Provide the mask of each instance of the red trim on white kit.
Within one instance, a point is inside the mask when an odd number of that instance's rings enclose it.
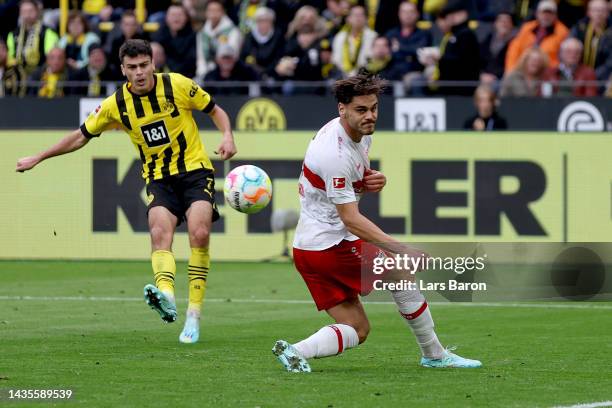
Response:
[[[399,313],[407,320],[413,320],[420,316],[425,310],[428,306],[426,300],[419,308],[418,310],[412,313],[408,314],[403,313],[400,311]]]
[[[337,336],[338,340],[338,353],[336,354],[341,354],[343,351],[343,339],[341,331],[335,326],[333,325],[329,325],[329,327],[333,329],[335,332]]]

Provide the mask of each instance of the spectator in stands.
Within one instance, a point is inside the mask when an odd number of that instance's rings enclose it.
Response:
[[[547,54],[551,66],[554,67],[558,66],[558,54],[561,42],[566,38],[569,32],[566,26],[557,19],[557,4],[551,0],[541,0],[538,4],[536,14],[536,20],[525,23],[522,25],[518,34],[510,43],[506,57],[505,71],[510,72],[516,65],[521,55],[528,49],[534,46],[538,46]]]
[[[342,74],[335,65],[332,60],[331,42],[326,37],[317,43],[317,58],[313,58],[311,52],[299,62],[296,72],[296,79],[305,80],[312,80],[321,81],[342,79]],[[312,74],[308,76],[308,72],[312,72]]]
[[[479,56],[479,44],[476,35],[468,26],[468,13],[464,0],[450,0],[440,14],[450,27],[450,32],[446,34],[440,47],[440,57],[438,63],[438,78],[433,78],[441,81],[455,81],[477,82],[479,78],[480,67]],[[466,83],[466,85],[448,86],[440,89],[440,93],[452,95],[473,95],[475,84]]]
[[[366,12],[363,6],[352,6],[347,17],[346,26],[334,37],[332,47],[332,58],[334,63],[345,76],[350,76],[355,74],[360,68],[365,66],[367,60],[371,55],[371,51],[372,45],[377,36],[376,32],[367,27],[367,21]]]
[[[182,0],[182,4],[187,10],[191,21],[191,25],[193,29],[196,33],[202,29],[205,23],[206,19],[206,7],[208,3],[208,0]],[[233,3],[228,5],[228,0],[222,1],[225,11],[229,7],[233,7]]]
[[[36,1],[32,0],[21,0],[19,7],[19,25],[16,30],[8,34],[7,41],[8,52],[10,61],[15,63],[24,69],[25,73],[29,75],[45,63],[45,56],[56,46],[58,39],[58,35],[52,30],[43,24],[39,18],[40,10]]]
[[[241,56],[241,60],[252,67],[262,76],[273,76],[275,67],[282,56],[283,56],[285,44],[283,32],[274,26],[275,16],[274,11],[266,7],[259,7],[255,13],[255,25],[246,37],[243,46]]]
[[[327,0],[326,3],[327,6],[320,15],[325,19],[327,28],[330,35],[334,36],[341,30],[344,25],[346,16],[347,16],[350,9],[350,2],[347,0]]]
[[[435,20],[435,24],[431,31],[434,46],[428,47],[422,47],[417,49],[417,60],[424,68],[421,74],[415,72],[412,74],[408,74],[404,80],[412,95],[422,96],[430,91],[434,91],[438,88],[435,83],[439,78],[439,70],[438,63],[442,51],[451,35],[451,27],[444,14],[438,14]]]
[[[70,93],[69,88],[65,89],[65,81],[72,79],[72,71],[67,65],[65,52],[62,48],[56,47],[49,51],[47,55],[46,62],[43,66],[39,67],[30,77],[30,81],[39,83],[37,85],[31,86],[28,92],[31,95],[36,95],[43,98],[51,98],[62,97],[66,94]]]
[[[297,39],[297,50],[289,51],[287,55],[280,60],[275,70],[277,78],[283,80],[282,89],[284,94],[308,93],[325,94],[327,89],[324,86],[316,87],[303,87],[293,81],[324,81],[329,79],[341,77],[331,61],[331,48],[330,41],[326,38],[318,40],[312,26],[307,25],[300,28]]]
[[[333,62],[333,55],[331,47],[331,42],[327,39],[322,39],[319,44],[319,58],[321,70],[321,76],[323,80],[334,80],[342,78],[342,72],[337,68]]]
[[[150,43],[152,50],[152,60],[155,68],[155,72],[160,73],[170,73],[171,71],[166,62],[166,56],[164,48],[160,44],[156,42],[152,42]]]
[[[500,93],[500,97],[521,97],[550,96],[552,93],[552,85],[548,82],[547,71],[549,65],[548,56],[539,48],[530,48],[526,50],[513,71],[506,74],[502,82]]]
[[[290,79],[295,77],[296,70],[301,60],[305,57],[315,56],[318,54],[316,48],[319,37],[313,25],[303,25],[298,28],[299,31],[295,33],[287,44],[285,50],[285,55],[279,61],[275,68],[275,72],[279,79]]]
[[[400,4],[407,0],[357,0],[357,4],[362,5],[366,11],[368,18],[368,27],[380,34],[384,34],[392,28],[399,25],[398,14]]]
[[[480,80],[482,83],[491,84],[495,83],[502,78],[504,74],[506,55],[510,41],[514,38],[515,33],[512,15],[507,12],[501,12],[496,16],[492,31],[481,44],[480,49],[481,67]]]
[[[574,25],[584,14],[586,0],[555,0],[558,6],[558,16],[562,23],[568,27]],[[496,0],[505,3],[504,8],[508,9],[506,6],[510,3],[514,5],[513,10],[514,15],[519,22],[522,22],[534,19],[537,13],[536,9],[537,9],[538,0],[516,0],[512,1],[506,0]],[[478,0],[485,2],[495,2],[495,0]]]
[[[288,69],[292,74],[291,78],[297,81],[323,81],[331,79],[337,79],[341,78],[341,74],[336,68],[332,61],[331,42],[325,38],[310,45],[299,60],[294,68],[290,65]],[[302,91],[293,85],[289,91],[286,86],[284,90],[287,94],[288,91],[294,92],[300,92]],[[318,88],[313,91],[317,93],[325,94],[325,88]],[[277,65],[279,77],[283,78],[282,74],[287,75],[283,72],[279,73],[282,69]]]
[[[87,82],[86,86],[79,85],[72,87],[72,93],[92,97],[105,97],[111,93],[109,88],[104,82],[115,81],[119,79],[109,67],[106,56],[102,47],[97,44],[93,44],[89,49],[88,57],[89,61],[89,65],[76,71],[69,79],[72,81]]]
[[[317,38],[317,40],[327,36],[329,31],[324,19],[319,14],[317,10],[312,6],[306,5],[298,9],[293,20],[289,24],[286,36],[289,48],[294,47],[297,40],[298,32],[306,32],[306,31],[314,33]]]
[[[119,25],[115,25],[114,29],[107,35],[106,42],[104,49],[108,58],[111,69],[120,75],[120,70],[119,49],[124,42],[129,39],[146,39],[146,37],[143,33],[134,13],[132,11],[128,11],[123,14]]]
[[[238,21],[238,27],[244,35],[248,34],[257,24],[257,13],[260,8],[267,8],[273,11],[275,15],[276,28],[282,33],[286,32],[288,23],[293,16],[294,12],[285,0],[237,0],[236,3],[238,3],[234,11],[234,21]]]
[[[301,59],[309,52],[313,55],[317,53],[316,49],[319,41],[327,35],[327,29],[324,21],[319,15],[315,8],[311,6],[303,6],[296,12],[296,16],[290,24],[286,35],[287,41],[284,55],[293,59],[297,62]]]
[[[446,19],[446,16],[440,13],[435,16],[434,24],[429,30],[432,36],[433,44],[434,46],[439,48],[441,45],[443,40],[446,41],[447,34],[450,35],[451,27],[449,23]]]
[[[91,0],[83,2],[83,12],[87,15],[90,20],[91,24],[95,26],[101,22],[117,21],[120,20],[124,13],[129,12],[135,9],[135,0]]]
[[[591,0],[588,5],[587,16],[576,24],[572,29],[570,35],[576,38],[582,42],[584,46],[582,60],[585,65],[595,69],[598,79],[606,81],[610,74],[606,68],[606,63],[612,55],[612,23],[610,20],[610,9],[607,1],[603,0]]]
[[[400,23],[398,27],[393,28],[386,33],[386,37],[389,39],[392,53],[392,59],[393,63],[403,74],[407,74],[422,71],[423,67],[419,62],[417,56],[417,49],[432,46],[432,37],[430,32],[417,28],[417,23],[420,17],[417,6],[411,2],[405,1],[400,6],[398,14]]]
[[[259,77],[256,71],[252,68],[239,60],[237,51],[231,46],[227,44],[222,44],[217,48],[216,55],[216,68],[205,75],[204,82],[215,81],[258,81]],[[207,85],[206,88],[210,93],[215,95],[224,94],[248,94],[248,87],[218,87]]]
[[[464,125],[464,129],[468,130],[483,131],[504,130],[508,128],[507,122],[504,118],[500,117],[496,110],[497,106],[497,101],[495,93],[492,88],[486,85],[480,85],[476,90],[474,94],[474,102],[476,109],[476,114],[465,121]]]
[[[21,82],[25,77],[22,69],[14,65],[9,65],[8,58],[8,50],[6,44],[2,38],[0,38],[0,97],[9,96],[22,96],[25,92],[25,86]]]
[[[559,96],[565,96],[588,97],[597,96],[598,92],[595,81],[597,80],[595,72],[592,68],[581,63],[581,59],[583,51],[583,45],[578,39],[569,37],[561,44],[560,57],[560,65],[556,68],[550,68],[548,75],[553,81],[554,85],[554,93]]]
[[[166,10],[173,4],[173,0],[146,0],[147,21],[157,23],[162,25],[165,20]]]
[[[376,74],[385,79],[394,81],[402,79],[404,72],[401,67],[396,64],[392,57],[389,41],[387,37],[381,36],[376,38],[372,46],[372,55],[369,57],[365,67],[370,72]]]
[[[169,7],[166,13],[166,19],[165,23],[153,36],[153,40],[161,44],[165,50],[168,67],[174,72],[180,73],[190,78],[195,77],[196,71],[196,37],[194,32],[191,27],[188,14],[185,8],[181,5],[176,4]]]
[[[67,63],[71,68],[76,70],[85,67],[88,63],[89,50],[92,45],[100,42],[99,37],[94,33],[90,31],[88,23],[83,14],[77,11],[73,11],[68,15],[67,28],[67,33],[61,37],[58,43],[59,47],[65,50],[67,59]]]
[[[197,65],[197,69],[196,73],[198,78],[203,78],[205,74],[215,68],[215,57],[217,48],[223,44],[228,44],[235,50],[239,50],[242,44],[242,35],[232,21],[226,14],[222,0],[209,0],[206,6],[206,21],[203,27],[196,35]]]

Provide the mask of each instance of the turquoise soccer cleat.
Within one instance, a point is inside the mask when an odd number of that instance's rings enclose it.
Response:
[[[198,342],[199,338],[199,319],[195,317],[187,317],[184,327],[179,337],[179,340],[181,343],[190,344]]]
[[[176,305],[170,301],[158,288],[151,284],[147,284],[144,288],[144,298],[146,303],[154,310],[158,312],[164,322],[169,323],[176,321],[177,317]]]
[[[424,367],[431,368],[478,368],[482,366],[481,361],[464,358],[455,354],[450,351],[455,349],[448,348],[444,352],[444,356],[440,359],[435,359],[424,357],[421,358],[420,365]]]
[[[273,354],[277,357],[278,361],[282,364],[287,371],[292,372],[311,372],[310,366],[306,359],[304,359],[292,345],[286,341],[282,340],[277,340],[272,350]]]

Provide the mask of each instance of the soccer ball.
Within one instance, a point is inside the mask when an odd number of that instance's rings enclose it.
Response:
[[[243,165],[232,169],[225,179],[224,188],[224,195],[227,202],[232,208],[242,213],[251,214],[257,213],[267,206],[271,199],[272,195],[272,185],[269,176],[259,167],[252,165]]]

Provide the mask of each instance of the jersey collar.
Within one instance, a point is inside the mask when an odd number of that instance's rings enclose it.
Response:
[[[126,83],[125,85],[127,90],[134,96],[141,97],[145,97],[151,94],[155,94],[157,85],[157,75],[159,74],[154,74],[154,85],[150,91],[145,94],[139,95],[131,91],[131,83],[127,82]]]

